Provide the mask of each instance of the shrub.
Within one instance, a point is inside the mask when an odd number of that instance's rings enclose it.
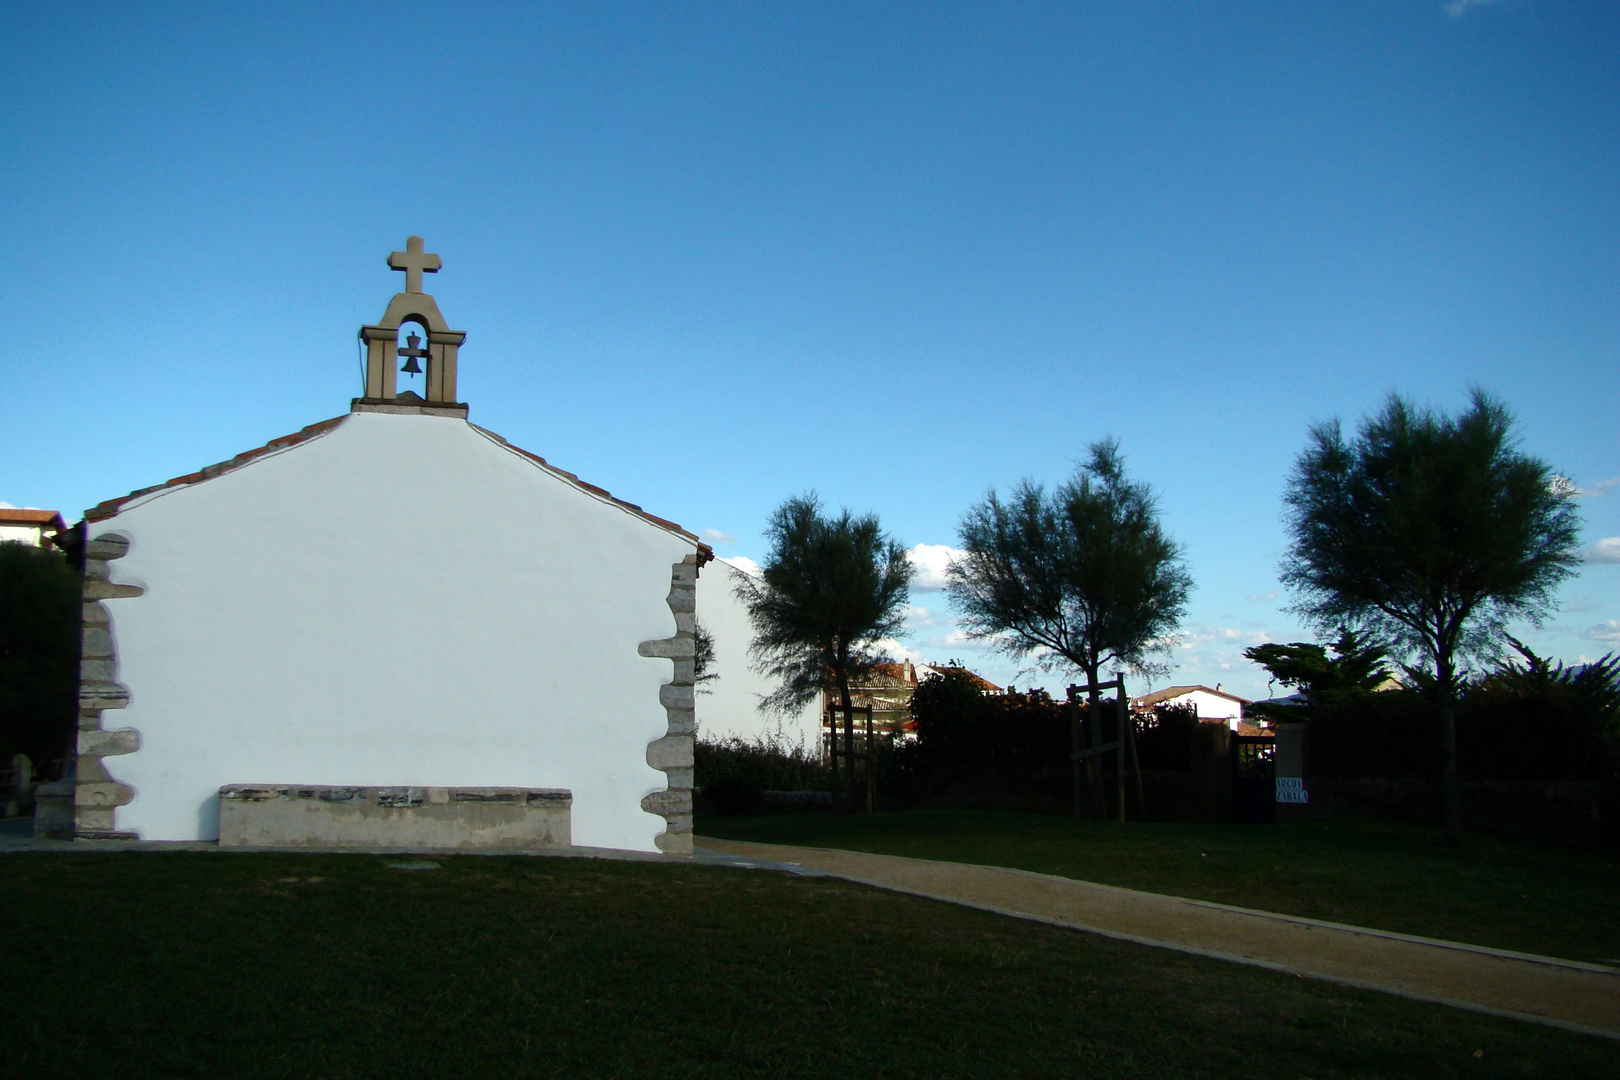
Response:
[[[716,810],[727,815],[752,813],[759,809],[764,791],[822,791],[830,789],[829,772],[816,751],[797,744],[789,744],[776,732],[749,741],[735,736],[712,740],[699,735],[694,748],[694,783],[714,805]]]
[[[76,723],[80,613],[80,587],[77,575],[60,553],[12,542],[0,543],[0,745],[27,755],[41,771],[70,751]]]

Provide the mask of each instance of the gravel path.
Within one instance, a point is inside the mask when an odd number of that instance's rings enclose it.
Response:
[[[838,850],[749,843],[701,837],[696,841],[705,852],[742,863],[814,872],[879,887],[1075,929],[1474,1010],[1620,1039],[1620,969],[1410,936],[1149,893],[1018,870]]]

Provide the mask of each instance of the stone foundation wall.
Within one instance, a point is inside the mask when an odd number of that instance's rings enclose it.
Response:
[[[220,845],[282,847],[391,847],[421,849],[507,849],[570,848],[572,793],[559,789],[311,786],[231,784],[220,789]]]

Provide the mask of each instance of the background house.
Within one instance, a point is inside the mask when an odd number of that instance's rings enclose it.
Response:
[[[1160,705],[1191,706],[1201,722],[1222,721],[1233,731],[1239,730],[1244,708],[1252,703],[1248,700],[1225,691],[1219,683],[1213,688],[1201,685],[1171,686],[1130,699],[1132,708],[1137,711],[1146,711]]]
[[[41,509],[0,507],[0,542],[16,542],[34,546],[44,546],[66,527],[58,511]]]
[[[1001,694],[1003,689],[961,666],[908,662],[879,664],[869,676],[851,685],[852,703],[858,708],[871,707],[873,711],[873,730],[898,740],[914,737],[915,726],[912,713],[912,698],[918,686],[932,676],[953,672],[965,675],[985,694]],[[834,724],[831,706],[841,705],[837,693],[824,691],[821,696],[822,742],[824,756],[829,753],[831,728]],[[864,728],[864,715],[856,715],[857,732]],[[842,717],[840,713],[836,723],[842,731]]]

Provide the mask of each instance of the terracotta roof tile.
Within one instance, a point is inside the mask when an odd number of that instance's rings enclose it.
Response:
[[[349,414],[307,426],[298,432],[275,439],[263,446],[239,454],[227,461],[208,466],[198,471],[171,479],[164,483],[137,490],[120,497],[104,501],[85,513],[85,520],[91,522],[102,521],[114,516],[128,503],[143,496],[168,488],[188,485],[211,479],[237,468],[273,450],[278,450],[312,439],[336,427]]]
[[[577,475],[550,464],[543,457],[515,445],[496,433],[470,423],[470,427],[503,446],[531,460],[551,473],[592,494],[600,497],[628,511],[659,528],[673,532],[696,544],[700,566],[714,559],[713,547],[700,541],[697,536],[678,524],[645,511],[640,506],[614,496],[608,490],[581,480]]]
[[[0,525],[49,525],[54,524],[59,527],[64,524],[58,511],[28,508],[0,508]]]

